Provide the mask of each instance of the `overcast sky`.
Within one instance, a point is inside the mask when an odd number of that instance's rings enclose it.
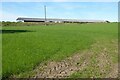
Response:
[[[114,21],[118,21],[118,3],[117,1],[119,0],[113,0],[117,2],[112,2],[113,1],[109,2],[60,2],[58,1],[60,0],[55,0],[59,2],[56,2],[7,2],[7,0],[3,1],[5,2],[2,2],[2,9],[0,9],[0,14],[2,18],[2,20],[9,21],[16,21],[16,18],[21,17],[28,17],[43,18],[44,16],[44,5],[48,6],[47,7],[47,18],[61,18],[78,19],[99,20],[108,20],[114,22]],[[66,0],[62,0],[64,1]]]

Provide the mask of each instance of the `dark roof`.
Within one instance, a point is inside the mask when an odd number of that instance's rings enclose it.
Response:
[[[61,19],[51,18],[47,18],[46,20],[49,21],[64,21],[77,22],[107,22],[104,20],[86,20],[74,19]],[[30,21],[45,21],[45,20],[45,18],[17,18],[17,20]]]

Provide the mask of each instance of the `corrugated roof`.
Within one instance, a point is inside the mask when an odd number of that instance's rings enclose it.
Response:
[[[76,22],[107,22],[104,20],[86,20],[74,19],[59,19],[51,18],[47,18],[46,20],[49,21],[63,21]],[[17,18],[17,20],[30,21],[45,21],[45,20],[45,18]]]

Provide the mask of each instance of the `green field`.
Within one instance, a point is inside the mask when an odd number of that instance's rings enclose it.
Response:
[[[118,35],[118,24],[116,23],[93,23],[91,24],[59,24],[44,26],[45,25],[39,26],[19,26],[15,27],[13,26],[3,27],[2,42],[2,51],[3,49],[2,57],[3,77],[7,77],[11,75],[18,75],[18,74],[26,72],[31,71],[36,68],[39,64],[44,62],[47,61],[58,61],[62,60],[71,55],[85,50],[90,50],[92,45],[98,42],[99,40],[99,44],[102,46],[105,46],[109,48],[110,48],[108,55],[110,55],[113,62],[116,63],[117,63],[117,54],[114,54],[114,50],[118,49],[112,45],[118,46],[117,45]],[[89,77],[91,76],[89,71],[94,69],[89,65],[86,72],[83,70],[85,72],[84,74],[81,72],[74,73],[71,77]],[[99,53],[100,51],[98,47],[96,50],[96,46],[95,49],[96,53]],[[96,58],[91,58],[92,61],[95,61]],[[113,45],[111,43],[112,41],[115,42]]]

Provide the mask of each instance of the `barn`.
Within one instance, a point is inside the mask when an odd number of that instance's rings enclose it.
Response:
[[[108,22],[110,21],[100,20],[87,20],[73,19],[64,19],[50,18],[46,18],[48,19],[42,18],[22,18],[20,17],[16,19],[17,21],[26,22],[48,22],[61,23],[79,23],[84,22],[93,23],[97,22],[95,23]]]

